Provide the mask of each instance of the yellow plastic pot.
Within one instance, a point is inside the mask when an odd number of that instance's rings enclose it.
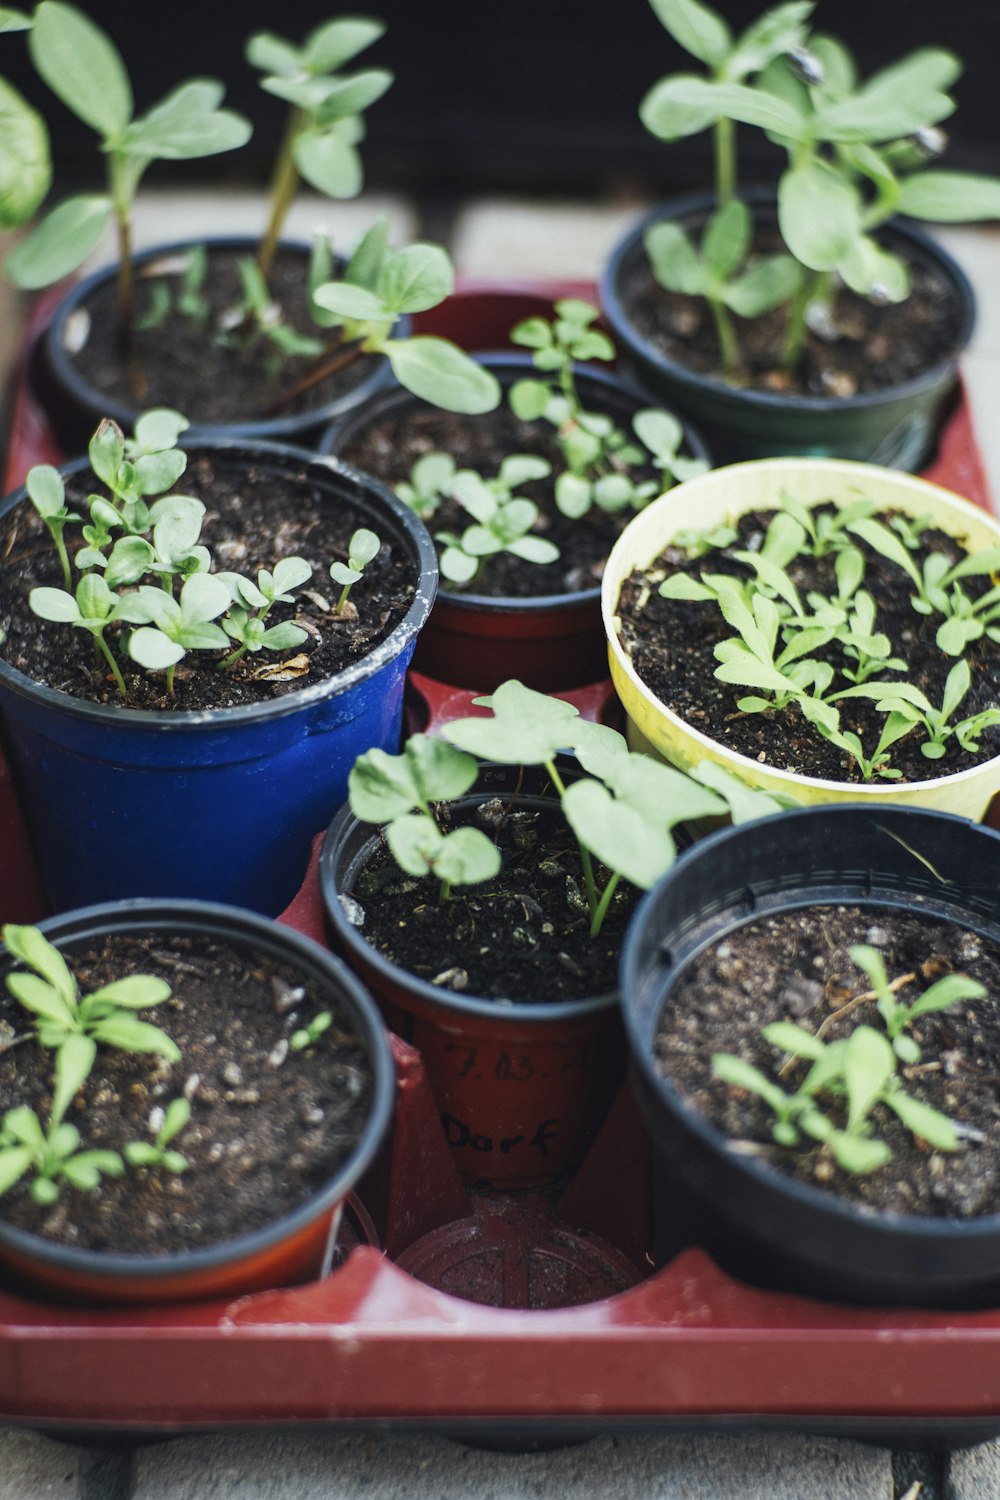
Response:
[[[692,727],[663,704],[640,679],[622,645],[617,611],[622,583],[635,568],[647,568],[680,530],[712,528],[751,509],[775,509],[784,490],[808,506],[831,501],[843,507],[866,497],[879,506],[915,516],[932,515],[935,525],[960,540],[970,552],[1000,546],[1000,525],[994,517],[951,492],[906,473],[846,460],[789,458],[750,461],[717,469],[680,485],[639,513],[620,536],[606,564],[602,590],[602,610],[612,679],[628,718],[627,732],[632,747],[651,750],[683,769],[709,759],[723,765],[753,787],[789,794],[803,804],[866,801],[932,808],[981,821],[1000,786],[1000,757],[963,771],[918,782],[858,784],[815,778],[770,767],[735,753]]]

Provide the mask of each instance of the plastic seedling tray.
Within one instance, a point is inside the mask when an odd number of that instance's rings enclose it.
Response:
[[[412,1425],[511,1442],[590,1435],[600,1428],[769,1426],[858,1436],[901,1445],[972,1442],[1000,1433],[1000,1309],[959,1313],[841,1306],[750,1288],[723,1274],[687,1236],[679,1200],[669,1262],[657,1268],[650,1257],[649,1144],[627,1084],[575,1174],[553,1188],[501,1192],[462,1184],[451,1159],[418,1053],[396,1038],[397,1116],[391,1145],[352,1201],[336,1267],[325,1281],[221,1302],[106,1308],[50,1305],[0,1287],[0,1419],[66,1434],[135,1437],[223,1427],[285,1424]],[[0,901],[18,897],[18,921],[43,915],[12,790],[0,777],[0,842],[8,867]],[[930,477],[986,505],[987,492],[964,401],[957,406]],[[22,378],[16,393],[7,487],[19,482],[30,463],[60,459]],[[473,696],[414,676],[410,683],[409,727],[429,729],[472,710]],[[280,920],[326,942],[314,860],[299,894]],[[567,695],[586,716],[614,722],[614,702],[606,682]],[[21,876],[10,869],[18,837]]]

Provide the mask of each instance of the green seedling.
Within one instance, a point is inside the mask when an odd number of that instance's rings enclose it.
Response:
[[[804,271],[791,254],[780,253],[751,259],[752,221],[749,209],[735,197],[712,213],[699,246],[680,224],[665,221],[650,227],[644,237],[645,249],[656,280],[668,291],[706,299],[718,338],[723,377],[730,383],[739,383],[743,375],[742,354],[734,318],[754,319],[791,300],[801,288]]]
[[[233,603],[222,621],[224,632],[239,645],[220,664],[220,669],[226,669],[248,652],[254,653],[263,648],[275,650],[293,649],[306,639],[307,632],[289,620],[269,627],[264,621],[275,604],[294,602],[291,590],[307,582],[312,577],[312,567],[304,558],[295,556],[280,559],[272,572],[265,569],[259,570],[256,583],[237,573],[225,572],[215,575],[229,587]]]
[[[739,536],[737,529],[725,522],[707,530],[692,528],[683,529],[674,535],[672,545],[684,551],[687,556],[694,559],[716,551],[722,552],[731,547]]]
[[[241,117],[221,108],[223,85],[206,78],[184,83],[144,115],[135,115],[132,86],[124,63],[112,40],[82,12],[60,0],[43,0],[34,10],[28,45],[37,71],[63,104],[97,134],[107,166],[106,191],[72,197],[59,204],[11,253],[5,265],[10,279],[21,288],[39,288],[73,272],[93,250],[110,219],[115,222],[118,238],[118,316],[122,339],[127,345],[133,321],[133,291],[131,255],[133,205],[139,183],[147,167],[155,160],[188,160],[238,148],[250,138],[251,126]]]
[[[1000,216],[1000,181],[974,174],[924,170],[926,154],[918,147],[955,108],[948,90],[962,71],[958,59],[943,50],[924,47],[860,83],[848,49],[830,37],[809,38],[804,27],[813,6],[784,4],[765,12],[736,39],[724,19],[701,0],[653,0],[654,11],[674,38],[707,68],[707,78],[681,74],[662,79],[645,97],[639,111],[644,124],[657,137],[670,142],[712,128],[715,138],[717,203],[723,213],[736,196],[735,124],[757,127],[787,151],[787,166],[778,183],[778,223],[786,248],[806,272],[786,314],[785,367],[792,371],[803,349],[807,316],[814,327],[823,326],[817,312],[825,311],[827,324],[835,274],[858,294],[881,301],[900,301],[909,294],[908,278],[902,261],[879,244],[873,233],[894,212],[944,222]],[[725,240],[729,232],[719,211],[709,231]],[[729,248],[716,256],[725,264],[735,253]]]
[[[333,1020],[332,1013],[325,1011],[319,1013],[310,1020],[305,1027],[298,1029],[292,1033],[289,1039],[289,1047],[296,1051],[301,1051],[317,1043],[321,1036],[331,1027]]]
[[[49,465],[35,465],[27,472],[26,485],[28,496],[49,532],[57,551],[63,576],[64,588],[69,591],[72,586],[71,569],[63,535],[67,522],[80,520],[79,514],[71,511],[66,506],[63,480],[57,469]]]
[[[131,1166],[162,1169],[176,1175],[186,1170],[189,1164],[182,1152],[170,1148],[170,1144],[186,1126],[191,1116],[191,1107],[188,1099],[182,1096],[173,1099],[164,1111],[157,1108],[150,1120],[150,1127],[156,1132],[153,1142],[137,1141],[127,1143],[124,1148],[125,1161]]]
[[[161,1004],[171,995],[169,984],[155,976],[133,975],[111,982],[83,996],[63,956],[36,927],[6,924],[0,933],[8,954],[32,972],[15,971],[4,976],[6,987],[19,1004],[34,1016],[39,1044],[87,1061],[82,1077],[86,1077],[99,1043],[132,1052],[160,1054],[172,1063],[181,1060],[176,1044],[158,1027],[137,1018],[135,1012]]]
[[[363,111],[376,102],[392,84],[394,75],[380,68],[344,75],[339,71],[384,34],[383,23],[370,18],[353,16],[328,21],[311,31],[299,47],[272,33],[257,33],[247,41],[246,60],[262,72],[261,88],[290,105],[284,136],[271,179],[269,221],[259,250],[257,264],[266,279],[281,232],[301,178],[322,194],[338,200],[357,196],[364,182],[357,144],[364,134]]]
[[[136,320],[136,329],[145,330],[161,327],[174,306],[180,315],[202,328],[207,326],[211,313],[211,304],[205,296],[204,289],[208,268],[208,255],[205,245],[196,245],[186,253],[176,296],[172,296],[168,283],[164,280],[157,280],[152,283],[149,302],[145,310]]]
[[[223,316],[220,340],[242,351],[248,350],[253,339],[247,334],[258,334],[271,342],[279,353],[274,363],[275,371],[279,370],[284,357],[295,356],[317,357],[323,354],[325,347],[323,340],[315,335],[300,333],[286,321],[283,306],[272,297],[260,264],[251,258],[245,257],[239,260],[237,267],[242,290],[241,300]]]
[[[29,1172],[34,1172],[30,1190],[35,1202],[48,1207],[59,1198],[61,1181],[85,1191],[98,1187],[101,1176],[121,1176],[125,1170],[121,1158],[116,1152],[105,1150],[79,1151],[80,1135],[75,1126],[63,1122],[66,1110],[89,1073],[90,1063],[84,1051],[61,1047],[55,1058],[55,1086],[47,1125],[26,1105],[7,1110],[0,1123],[0,1195],[9,1190]]]
[[[798,525],[803,534],[790,556],[801,555],[819,558],[853,547],[851,532],[855,523],[871,517],[875,510],[874,503],[863,499],[846,506],[830,509],[819,506],[807,506],[788,492],[782,492],[779,515],[789,518]]]
[[[336,560],[330,567],[330,577],[343,587],[334,613],[339,615],[343,613],[352,587],[362,579],[365,567],[378,555],[381,545],[381,541],[377,534],[366,528],[358,528],[350,538],[348,560],[346,564]]]
[[[393,252],[388,245],[388,221],[381,215],[359,244],[340,278],[323,281],[313,288],[312,300],[327,326],[336,328],[338,337],[334,356],[307,378],[311,384],[362,355],[383,354],[399,382],[414,394],[444,409],[473,414],[493,410],[500,401],[500,387],[494,376],[445,339],[425,335],[391,338],[392,331],[401,317],[433,308],[453,291],[454,273],[446,252],[437,245],[418,243]],[[304,389],[301,383],[289,397]]]
[[[26,223],[39,207],[51,185],[52,169],[48,130],[42,117],[6,79],[0,78],[0,230],[11,231]],[[28,32],[32,24],[30,15],[3,6],[0,10],[0,32]]]
[[[120,617],[139,626],[127,638],[127,650],[131,659],[150,671],[166,671],[167,692],[173,694],[175,668],[189,650],[214,650],[227,647],[229,638],[222,627],[214,623],[232,604],[232,595],[225,582],[216,575],[198,571],[186,579],[176,600],[164,589],[146,585],[120,598]]]
[[[112,591],[104,577],[91,572],[81,578],[74,593],[54,588],[38,587],[29,592],[29,606],[36,615],[52,622],[69,624],[89,632],[113,676],[120,696],[126,696],[126,686],[120,669],[104,636],[105,630],[111,625],[129,617],[126,597]]]
[[[911,1004],[900,1001],[889,979],[881,953],[870,945],[858,944],[849,949],[850,956],[866,975],[876,998],[877,1008],[894,1051],[902,1062],[912,1064],[919,1062],[922,1053],[914,1038],[906,1034],[914,1021],[923,1015],[947,1009],[961,1001],[983,999],[987,993],[985,986],[963,974],[949,974],[934,982]]]
[[[473,580],[485,558],[506,552],[531,563],[544,565],[559,559],[559,548],[549,540],[531,533],[540,513],[535,502],[512,492],[521,484],[546,477],[551,471],[547,461],[530,455],[509,455],[502,461],[498,475],[487,480],[471,469],[457,471],[449,483],[449,493],[474,520],[460,535],[449,532],[436,533],[436,540],[444,545],[439,559],[442,576],[454,584],[465,584]]]
[[[636,443],[605,414],[585,411],[576,386],[574,363],[615,358],[615,349],[608,336],[592,326],[599,315],[597,307],[577,299],[563,299],[555,303],[555,319],[533,317],[517,324],[510,334],[513,342],[531,349],[534,366],[545,378],[520,379],[510,388],[509,399],[512,412],[525,422],[543,419],[553,426],[566,468],[555,479],[555,500],[560,511],[573,520],[586,514],[594,504],[608,513],[641,507],[674,482],[705,471],[705,462],[682,455],[683,427],[671,413],[649,410],[637,414],[633,421]],[[636,482],[629,471],[636,465],[658,467],[663,478]]]
[[[871,755],[867,755],[859,737],[854,731],[840,729],[839,722],[835,725],[817,723],[816,727],[824,737],[847,753],[856,763],[861,773],[863,781],[868,782],[877,777],[890,780],[900,780],[903,772],[892,766],[889,752],[893,744],[910,734],[913,729],[913,722],[900,714],[889,713],[877,743]]]
[[[499,852],[484,832],[471,826],[444,833],[434,812],[434,805],[461,797],[472,787],[478,773],[477,761],[442,740],[418,734],[409,737],[399,756],[375,748],[358,757],[348,777],[348,797],[353,814],[362,821],[382,825],[390,851],[404,872],[417,876],[432,873],[440,880],[439,900],[447,900],[454,885],[473,884],[492,878],[500,868]]]
[[[451,492],[451,486],[457,472],[455,460],[449,454],[442,452],[432,452],[423,455],[413,463],[408,481],[401,482],[394,487],[399,498],[424,521],[430,520]]]
[[[1000,722],[1000,709],[990,708],[956,722],[952,719],[971,687],[971,672],[967,662],[962,658],[952,667],[945,684],[940,707],[935,707],[921,690],[909,683],[869,683],[835,694],[837,698],[863,697],[875,699],[877,711],[897,716],[913,726],[922,726],[928,736],[920,746],[923,756],[936,761],[945,755],[948,742],[953,736],[964,750],[974,753],[978,751],[980,738],[984,731]]]
[[[87,447],[92,470],[110,492],[105,502],[117,518],[115,524],[130,534],[141,534],[151,526],[150,512],[146,502],[151,497],[164,495],[180,478],[187,466],[187,455],[177,445],[179,436],[189,425],[187,418],[168,408],[158,408],[138,416],[133,437],[127,439],[119,425],[110,419],[103,419]]]

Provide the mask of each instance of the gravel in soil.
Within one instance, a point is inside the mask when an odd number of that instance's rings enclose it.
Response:
[[[786,317],[784,305],[753,320],[734,317],[743,366],[741,385],[778,395],[844,399],[906,383],[954,356],[961,338],[963,307],[953,286],[931,261],[910,260],[911,293],[903,302],[880,304],[858,296],[842,285],[837,289],[829,318],[808,331],[801,362],[793,376],[781,369]],[[625,312],[641,336],[671,360],[698,375],[721,380],[719,344],[713,318],[705,299],[667,291],[656,282],[644,257],[634,265],[620,292]],[[776,235],[757,230],[754,253],[772,253],[783,248]]]
[[[241,285],[236,260],[230,252],[210,250],[202,295],[211,310],[206,325],[176,310],[187,257],[183,252],[149,264],[136,278],[136,325],[131,363],[123,361],[119,342],[115,282],[105,283],[84,306],[90,329],[82,346],[71,358],[81,376],[110,399],[143,410],[167,405],[202,425],[267,420],[271,417],[311,410],[348,394],[372,374],[372,359],[359,359],[306,390],[279,411],[273,409],[285,393],[290,393],[318,363],[314,356],[282,356],[273,342],[258,332],[233,348],[212,334],[228,312],[240,305]],[[306,274],[308,256],[285,250],[277,254],[269,284],[275,304],[281,308],[284,322],[302,335],[324,337],[309,314]],[[171,308],[155,326],[143,326],[158,287],[166,288]]]
[[[558,510],[554,496],[554,479],[564,464],[550,423],[521,421],[504,405],[495,411],[471,418],[427,408],[384,417],[369,431],[346,446],[343,455],[347,462],[392,486],[407,480],[414,462],[426,453],[442,451],[451,454],[459,468],[473,468],[489,479],[497,473],[504,456],[528,453],[548,460],[554,472],[548,478],[521,485],[516,493],[534,501],[541,511],[531,533],[554,543],[561,554],[552,564],[527,563],[506,552],[485,559],[474,579],[460,589],[442,579],[444,590],[494,597],[528,598],[572,593],[599,587],[607,555],[633,513],[631,509],[614,516],[594,506],[585,516],[571,521]],[[433,536],[440,532],[462,533],[472,520],[456,501],[447,500],[427,523]],[[636,477],[654,477],[654,469]]]
[[[866,1211],[961,1219],[1000,1212],[1000,945],[991,939],[920,912],[915,903],[911,911],[874,906],[815,906],[754,920],[700,951],[677,979],[661,1013],[654,1042],[655,1066],[683,1096],[686,1103],[750,1156],[792,1177],[850,1200]],[[826,1150],[804,1137],[796,1149],[776,1145],[771,1134],[773,1115],[759,1098],[710,1077],[714,1053],[736,1054],[793,1093],[810,1065],[800,1061],[778,1081],[784,1055],[761,1038],[761,1028],[777,1020],[789,1020],[813,1032],[871,986],[846,950],[859,942],[880,950],[890,981],[913,975],[897,993],[907,1005],[941,975],[960,971],[985,985],[988,996],[920,1017],[908,1030],[921,1048],[920,1062],[899,1068],[907,1092],[953,1118],[965,1134],[957,1153],[945,1153],[915,1139],[884,1105],[873,1107],[874,1133],[892,1148],[892,1160],[868,1176],[845,1174]],[[830,1025],[824,1041],[847,1036],[858,1023],[884,1029],[872,999]],[[823,1097],[820,1104],[837,1125],[843,1124],[843,1103]]]
[[[0,656],[28,677],[73,696],[138,709],[172,711],[209,709],[268,701],[333,676],[364,657],[392,632],[410,608],[416,583],[414,566],[399,545],[385,535],[381,550],[352,591],[344,614],[335,613],[341,588],[328,575],[334,560],[347,561],[351,534],[371,519],[313,483],[306,472],[281,476],[270,466],[223,460],[205,453],[193,455],[176,491],[195,496],[206,505],[201,540],[211,551],[215,569],[237,571],[256,580],[258,570],[288,556],[301,555],[313,566],[313,579],[295,591],[295,604],[274,606],[267,624],[292,618],[307,631],[306,641],[292,650],[249,653],[225,672],[217,670],[226,650],[190,651],[175,670],[173,697],[167,692],[164,672],[147,672],[131,662],[120,644],[122,625],[105,631],[128,687],[125,701],[86,630],[42,620],[28,608],[29,590],[36,586],[63,587],[57,554],[32,505],[24,502],[0,522]],[[86,476],[67,494],[70,508],[86,515]],[[65,532],[71,556],[81,543],[77,527]]]
[[[55,1206],[38,1206],[24,1179],[0,1199],[0,1212],[10,1224],[68,1246],[157,1256],[216,1243],[281,1218],[323,1188],[349,1156],[369,1116],[373,1082],[368,1053],[340,1000],[289,961],[261,956],[242,943],[156,932],[145,937],[122,933],[62,950],[84,994],[129,972],[157,975],[171,985],[171,998],[137,1015],[167,1032],[182,1052],[180,1064],[99,1045],[94,1069],[65,1117],[81,1132],[81,1149],[122,1150],[127,1141],[152,1141],[151,1115],[183,1093],[191,1102],[191,1120],[172,1144],[190,1163],[182,1174],[129,1166],[121,1178],[106,1177],[94,1193],[64,1185]],[[30,1041],[10,1047],[13,1038],[31,1034],[27,1014],[4,990],[0,994],[0,1097],[4,1110],[26,1104],[44,1117],[51,1102],[52,1053]],[[315,1045],[299,1052],[289,1048],[290,1035],[322,1011],[331,1011],[334,1022]]]
[[[454,888],[447,902],[439,902],[439,882],[432,876],[404,877],[385,846],[381,846],[350,893],[365,913],[361,933],[390,961],[442,989],[509,1003],[552,1003],[608,994],[616,988],[619,951],[625,927],[639,893],[624,884],[618,887],[598,938],[589,937],[589,918],[578,849],[560,814],[539,810],[506,810],[499,798],[480,806],[474,821],[495,836],[504,860],[500,875],[480,885]],[[598,886],[603,889],[608,872],[597,869]],[[451,822],[450,809],[441,808],[442,817]],[[455,826],[467,819],[464,813],[454,819]]]
[[[734,550],[758,551],[774,511],[746,513],[737,521],[738,539],[729,547],[692,559],[681,548],[667,547],[646,570],[636,569],[623,583],[617,612],[622,622],[620,639],[642,681],[659,700],[690,725],[735,753],[786,771],[834,781],[862,782],[858,763],[819,733],[794,703],[780,712],[742,713],[737,702],[752,691],[717,680],[715,645],[735,634],[713,601],[691,602],[662,598],[657,587],[666,576],[677,573],[752,576],[752,569],[731,557]],[[893,655],[908,663],[909,673],[875,672],[870,681],[910,681],[935,705],[941,704],[945,681],[956,660],[939,650],[934,637],[943,617],[919,615],[910,604],[912,586],[903,571],[854,538],[865,558],[864,586],[877,602],[876,629],[889,636]],[[902,780],[921,781],[963,770],[1000,755],[1000,725],[983,730],[978,753],[964,750],[952,736],[941,759],[930,760],[919,750],[923,732],[915,731],[890,748],[891,766],[902,771]],[[954,719],[962,719],[998,705],[1000,646],[985,636],[965,649],[973,683]],[[840,728],[857,734],[867,755],[872,756],[886,721],[871,699],[839,700]],[[833,554],[818,558],[798,557],[786,570],[803,600],[814,590],[830,598],[837,593]],[[943,531],[926,530],[914,559],[918,567],[931,550],[943,552],[952,563],[966,554],[964,549]],[[813,654],[841,673],[847,662],[835,641]],[[963,579],[962,588],[974,599],[993,586],[988,577]],[[833,690],[854,685],[844,675],[836,676]]]

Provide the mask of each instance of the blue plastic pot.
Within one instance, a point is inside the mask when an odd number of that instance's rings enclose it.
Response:
[[[177,897],[210,899],[277,915],[301,883],[313,836],[326,826],[345,797],[347,773],[358,754],[374,746],[395,750],[401,730],[404,678],[418,632],[428,617],[438,583],[434,546],[422,523],[383,486],[343,465],[282,444],[199,443],[231,466],[307,473],[310,485],[336,504],[351,503],[384,540],[402,549],[413,565],[414,595],[406,617],[374,651],[336,676],[262,704],[195,712],[157,713],[86,701],[38,684],[0,659],[0,711],[10,759],[48,899],[56,911],[128,897]],[[26,499],[21,489],[0,505],[0,519]],[[63,470],[67,476],[87,468],[83,460]]]

